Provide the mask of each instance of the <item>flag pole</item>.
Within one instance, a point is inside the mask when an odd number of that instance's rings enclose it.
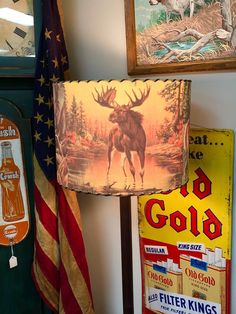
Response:
[[[121,248],[122,270],[122,274],[123,308],[123,314],[134,314],[133,289],[133,273],[132,250],[132,230],[131,207],[131,196],[120,196],[120,221],[121,243]]]

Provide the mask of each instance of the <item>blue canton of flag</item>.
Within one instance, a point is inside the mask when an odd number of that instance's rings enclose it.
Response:
[[[52,99],[52,83],[64,80],[64,71],[68,70],[68,58],[65,45],[63,33],[59,17],[53,10],[56,7],[51,5],[51,1],[45,1],[46,11],[46,15],[43,20],[43,27],[44,39],[42,35],[39,50],[38,60],[36,70],[36,77],[35,96],[33,129],[34,129],[35,154],[42,169],[49,180],[54,179],[56,174],[55,163],[54,123],[54,117]]]

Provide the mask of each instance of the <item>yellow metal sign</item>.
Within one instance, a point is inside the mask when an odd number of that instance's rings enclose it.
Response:
[[[229,300],[231,245],[232,178],[233,166],[233,132],[229,130],[192,129],[190,133],[190,150],[189,183],[170,193],[139,197],[139,226],[143,281],[143,313],[179,313],[183,314],[202,313],[222,314],[229,313]]]

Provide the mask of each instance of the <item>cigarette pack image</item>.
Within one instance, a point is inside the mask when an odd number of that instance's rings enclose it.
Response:
[[[148,290],[153,289],[158,289],[170,292],[182,294],[182,272],[174,262],[170,259],[168,259],[167,262],[158,262],[154,263],[149,261],[145,261],[144,265],[145,277],[145,286],[147,291],[146,295],[149,296]],[[146,300],[146,306],[151,308],[149,300]],[[155,311],[157,313],[161,313],[163,312]]]
[[[219,247],[214,250],[216,251],[206,250],[206,254],[204,255],[203,259],[198,259],[185,255],[180,255],[180,266],[182,270],[183,278],[183,294],[189,296],[221,304],[221,314],[226,314],[226,265],[225,260],[222,256],[222,251]]]

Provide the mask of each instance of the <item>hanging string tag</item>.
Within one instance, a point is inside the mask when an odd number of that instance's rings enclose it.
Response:
[[[11,256],[9,260],[9,265],[10,269],[18,266],[17,258],[18,257],[14,256],[13,244],[12,240],[10,243],[11,251]]]

